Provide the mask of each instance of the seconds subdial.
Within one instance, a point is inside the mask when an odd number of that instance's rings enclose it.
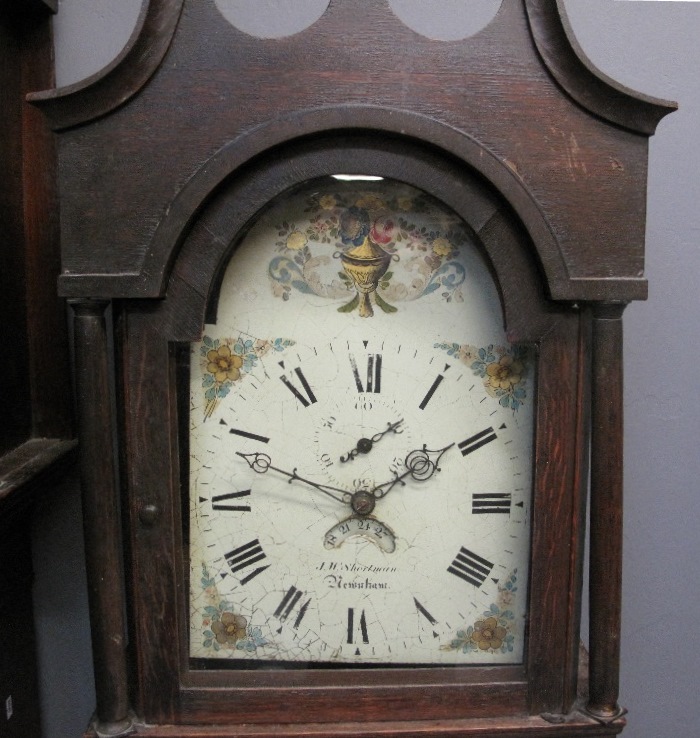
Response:
[[[376,444],[388,433],[392,432],[397,433],[403,432],[397,429],[405,422],[401,419],[393,423],[389,422],[384,430],[380,431],[369,437],[363,437],[359,439],[355,447],[350,451],[339,458],[342,463],[352,461],[358,454],[368,454]]]
[[[399,407],[390,400],[358,394],[358,397],[349,397],[339,400],[321,416],[314,432],[313,440],[317,459],[329,482],[345,488],[354,493],[363,490],[369,491],[379,483],[385,481],[387,470],[402,468],[407,448],[413,448],[414,442],[412,430],[404,421]]]

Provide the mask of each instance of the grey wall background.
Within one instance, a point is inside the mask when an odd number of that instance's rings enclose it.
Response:
[[[574,30],[588,57],[608,76],[641,92],[678,101],[681,109],[661,122],[650,148],[646,274],[650,283],[650,300],[630,305],[625,314],[626,359],[625,406],[626,417],[624,583],[621,701],[630,711],[626,738],[670,738],[674,736],[700,736],[698,617],[700,610],[700,420],[698,415],[700,370],[700,206],[700,2],[673,0],[565,0]],[[81,735],[94,705],[80,520],[79,493],[75,481],[38,511],[34,533],[36,577],[35,592],[45,738],[68,738]],[[136,21],[141,0],[61,0],[55,23],[57,77],[62,85],[95,73],[121,51]],[[451,12],[476,0],[439,0],[424,4],[431,15],[442,15],[449,29]],[[478,0],[478,5],[498,6],[498,0]]]

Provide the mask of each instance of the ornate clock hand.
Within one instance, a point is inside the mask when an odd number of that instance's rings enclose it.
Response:
[[[257,473],[264,474],[271,469],[285,476],[289,477],[289,484],[296,480],[308,485],[345,504],[351,504],[352,494],[345,490],[331,486],[319,484],[298,475],[296,467],[290,472],[271,465],[271,457],[266,454],[258,452],[247,454],[236,452],[237,455],[245,459],[251,469]]]
[[[373,447],[383,436],[391,431],[398,433],[403,432],[395,430],[405,421],[402,419],[394,423],[387,423],[388,427],[383,431],[376,433],[370,438],[362,437],[357,443],[356,447],[344,455],[340,457],[340,462],[345,462],[353,460],[360,453],[364,454],[368,453]]]
[[[386,496],[396,484],[405,485],[404,479],[409,476],[416,481],[425,481],[431,478],[436,471],[440,471],[438,464],[440,459],[445,452],[456,444],[452,443],[444,448],[436,450],[428,450],[425,443],[422,448],[411,451],[406,457],[404,463],[406,471],[399,475],[395,475],[394,479],[375,487],[368,493],[376,499]],[[437,454],[437,458],[433,462],[430,458],[429,454]]]

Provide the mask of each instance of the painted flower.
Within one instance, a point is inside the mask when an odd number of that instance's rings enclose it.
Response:
[[[491,617],[475,622],[473,631],[470,638],[472,642],[476,644],[480,650],[499,649],[502,645],[507,633],[506,628],[499,625],[495,617]]]
[[[296,230],[291,232],[287,238],[286,243],[286,247],[291,250],[299,250],[303,248],[307,243],[308,239],[301,231]]]
[[[368,214],[366,210],[352,206],[342,214],[340,222],[340,233],[343,243],[347,244],[351,243],[357,246],[361,244],[369,233],[370,227]]]
[[[503,589],[499,591],[498,601],[501,607],[506,607],[512,605],[515,599],[514,593],[509,590]]]
[[[478,357],[478,352],[476,347],[466,344],[459,347],[458,356],[461,361],[469,365],[471,365]]]
[[[337,229],[337,218],[333,217],[323,217],[319,215],[310,220],[306,233],[314,241],[318,241],[329,244],[333,229]]]
[[[434,254],[441,257],[445,257],[450,255],[453,250],[453,246],[451,242],[446,238],[442,237],[437,237],[432,243],[432,249]]]
[[[523,369],[522,363],[509,355],[503,355],[499,361],[489,364],[486,368],[486,372],[489,378],[489,385],[495,389],[509,390],[513,386],[517,385],[521,380]]]
[[[268,644],[267,640],[263,636],[260,627],[256,627],[251,629],[250,637],[239,641],[236,645],[236,649],[251,652],[256,651],[258,647],[264,646]]]
[[[207,371],[211,373],[217,382],[223,382],[227,380],[236,381],[240,376],[240,369],[243,365],[243,357],[232,353],[229,346],[225,345],[217,349],[213,349],[207,352]]]
[[[384,245],[390,242],[394,239],[394,235],[396,231],[396,226],[393,220],[389,218],[378,218],[374,223],[370,231],[370,239],[377,244]]]
[[[405,211],[411,211],[414,205],[413,198],[406,196],[402,196],[397,199],[397,206],[400,210]]]
[[[227,611],[222,613],[220,619],[212,624],[211,629],[215,635],[217,642],[224,644],[236,645],[236,642],[246,637],[247,621],[245,617]]]
[[[210,604],[213,604],[217,602],[219,596],[215,585],[211,585],[204,588],[204,593],[205,601]]]
[[[330,194],[326,194],[319,198],[319,204],[322,209],[326,210],[330,210],[336,207],[336,200],[334,195]]]
[[[367,194],[356,201],[356,206],[360,208],[364,208],[368,210],[379,210],[386,209],[386,205],[384,201],[376,195],[372,194]]]

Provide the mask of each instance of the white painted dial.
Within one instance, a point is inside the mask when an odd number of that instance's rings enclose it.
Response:
[[[417,191],[395,183],[338,185],[335,181],[308,190],[274,206],[241,243],[223,280],[216,325],[206,325],[203,340],[191,348],[190,473],[190,657],[283,665],[292,662],[334,664],[424,664],[517,663],[523,660],[531,487],[533,354],[506,342],[496,290],[484,263],[459,220]],[[364,273],[369,261],[377,266],[368,291]]]

